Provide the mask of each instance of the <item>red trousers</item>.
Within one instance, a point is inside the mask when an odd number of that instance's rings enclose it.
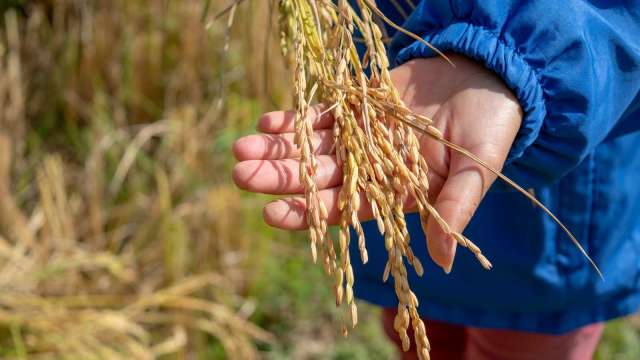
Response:
[[[550,335],[526,332],[468,327],[424,319],[428,336],[431,346],[431,360],[534,360],[586,360],[591,359],[601,336],[604,327],[602,323],[592,324],[562,335]],[[383,310],[383,323],[385,331],[389,338],[401,349],[401,341],[393,327],[396,308]],[[408,352],[402,354],[402,360],[417,359],[414,343]],[[409,336],[413,343],[413,334],[409,333]]]

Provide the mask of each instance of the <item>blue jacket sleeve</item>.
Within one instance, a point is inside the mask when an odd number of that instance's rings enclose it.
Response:
[[[577,165],[600,143],[609,137],[618,136],[640,129],[640,115],[628,116],[640,101],[640,0],[615,1],[595,0],[498,0],[494,1],[474,0],[429,0],[420,2],[403,26],[441,50],[461,53],[477,60],[500,75],[517,96],[525,113],[524,119],[503,171],[523,186],[529,187],[549,183],[561,177]],[[390,46],[390,58],[397,65],[417,57],[435,56],[433,52],[422,43],[400,34],[395,36]]]

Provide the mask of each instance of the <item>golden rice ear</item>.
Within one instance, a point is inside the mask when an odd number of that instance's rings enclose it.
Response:
[[[301,154],[300,178],[304,186],[311,245],[316,251],[313,255],[321,258],[327,274],[333,274],[336,304],[345,304],[345,319],[349,319],[353,327],[357,321],[357,309],[353,294],[354,277],[349,253],[350,227],[355,229],[362,261],[366,262],[368,258],[363,230],[359,222],[360,194],[364,194],[384,235],[389,258],[385,271],[385,278],[392,275],[404,320],[397,327],[407,349],[410,341],[407,335],[408,327],[413,326],[420,358],[428,358],[428,343],[422,322],[417,311],[418,303],[416,295],[410,289],[405,262],[414,267],[417,273],[422,274],[423,267],[409,246],[409,235],[404,215],[404,204],[409,195],[418,197],[418,208],[439,217],[424,194],[428,187],[426,162],[419,155],[419,143],[414,132],[405,124],[395,118],[412,116],[402,103],[399,95],[391,82],[382,34],[375,22],[371,10],[364,2],[360,3],[359,14],[344,0],[338,2],[301,0],[281,0],[280,7],[284,32],[293,59],[294,99],[296,107],[295,140]],[[335,150],[343,169],[343,185],[338,197],[339,226],[337,246],[326,232],[328,212],[323,207],[315,182],[316,160],[311,148],[312,127],[307,114],[315,94],[319,101],[332,105],[327,109],[333,113]],[[362,33],[367,50],[367,61],[361,62],[356,53],[352,33],[356,26]],[[368,70],[372,74],[370,78],[364,74]],[[444,221],[440,225],[449,229]],[[378,96],[369,96],[373,91]]]

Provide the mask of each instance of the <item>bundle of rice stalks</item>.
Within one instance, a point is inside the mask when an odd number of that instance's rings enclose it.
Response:
[[[427,179],[428,165],[421,155],[416,133],[424,134],[471,158],[483,166],[487,165],[467,151],[447,141],[427,117],[414,113],[404,105],[391,80],[382,31],[375,18],[420,41],[424,41],[393,23],[377,8],[374,0],[354,0],[355,8],[346,0],[279,0],[283,49],[292,59],[296,115],[295,121],[296,143],[300,150],[300,178],[304,185],[311,250],[314,261],[319,257],[326,272],[335,278],[334,286],[337,304],[346,303],[347,315],[353,327],[357,322],[357,309],[353,294],[354,276],[349,256],[350,226],[355,230],[362,262],[366,263],[368,258],[363,231],[357,215],[363,194],[369,203],[388,252],[388,259],[383,277],[385,281],[391,274],[399,302],[394,326],[401,338],[405,352],[411,344],[406,330],[412,325],[419,358],[429,359],[429,347],[424,324],[417,311],[418,302],[408,283],[405,262],[413,267],[418,275],[422,275],[423,267],[412,251],[404,215],[404,205],[409,197],[414,199],[424,228],[428,217],[435,219],[443,231],[472,252],[485,269],[491,269],[491,264],[476,245],[460,233],[452,231],[428,199],[429,184]],[[308,116],[313,99],[326,105],[318,116],[331,113],[335,121],[333,130],[337,158],[343,172],[343,185],[339,194],[339,234],[336,243],[329,237],[327,231],[327,210],[319,197],[315,181],[316,159],[312,150],[312,116]],[[354,41],[355,30],[361,35],[366,51],[363,58],[359,58]],[[490,169],[525,195],[535,201],[527,192],[494,170]],[[557,220],[543,205],[536,201],[551,216]],[[425,43],[447,60],[438,50]],[[577,240],[564,228],[577,245]]]
[[[221,120],[227,115],[248,118],[248,114],[230,114],[219,100],[223,95],[219,74],[220,42],[227,30],[212,21],[216,13],[201,1],[95,2],[64,0],[23,7],[24,16],[12,11],[3,14],[0,32],[0,263],[0,344],[0,358],[152,359],[169,354],[178,358],[206,354],[216,342],[230,358],[257,359],[256,343],[273,342],[273,336],[248,321],[254,306],[241,296],[250,277],[246,272],[251,235],[234,231],[243,225],[238,196],[224,180],[226,158],[215,156],[215,141],[228,123]],[[238,74],[228,70],[225,82]]]

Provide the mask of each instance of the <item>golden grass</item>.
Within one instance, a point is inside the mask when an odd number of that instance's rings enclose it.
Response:
[[[24,17],[8,10],[0,34],[0,278],[0,330],[8,333],[0,340],[1,358],[150,359],[169,354],[181,358],[206,352],[211,336],[219,341],[230,358],[257,359],[256,342],[273,342],[273,336],[251,323],[242,294],[250,276],[245,273],[251,239],[233,230],[243,225],[239,197],[223,176],[228,160],[215,154],[215,140],[229,124],[224,118],[246,116],[220,101],[240,71],[219,60],[226,56],[220,46],[228,29],[212,19],[222,4],[199,1],[95,2],[67,0],[30,4]]]

